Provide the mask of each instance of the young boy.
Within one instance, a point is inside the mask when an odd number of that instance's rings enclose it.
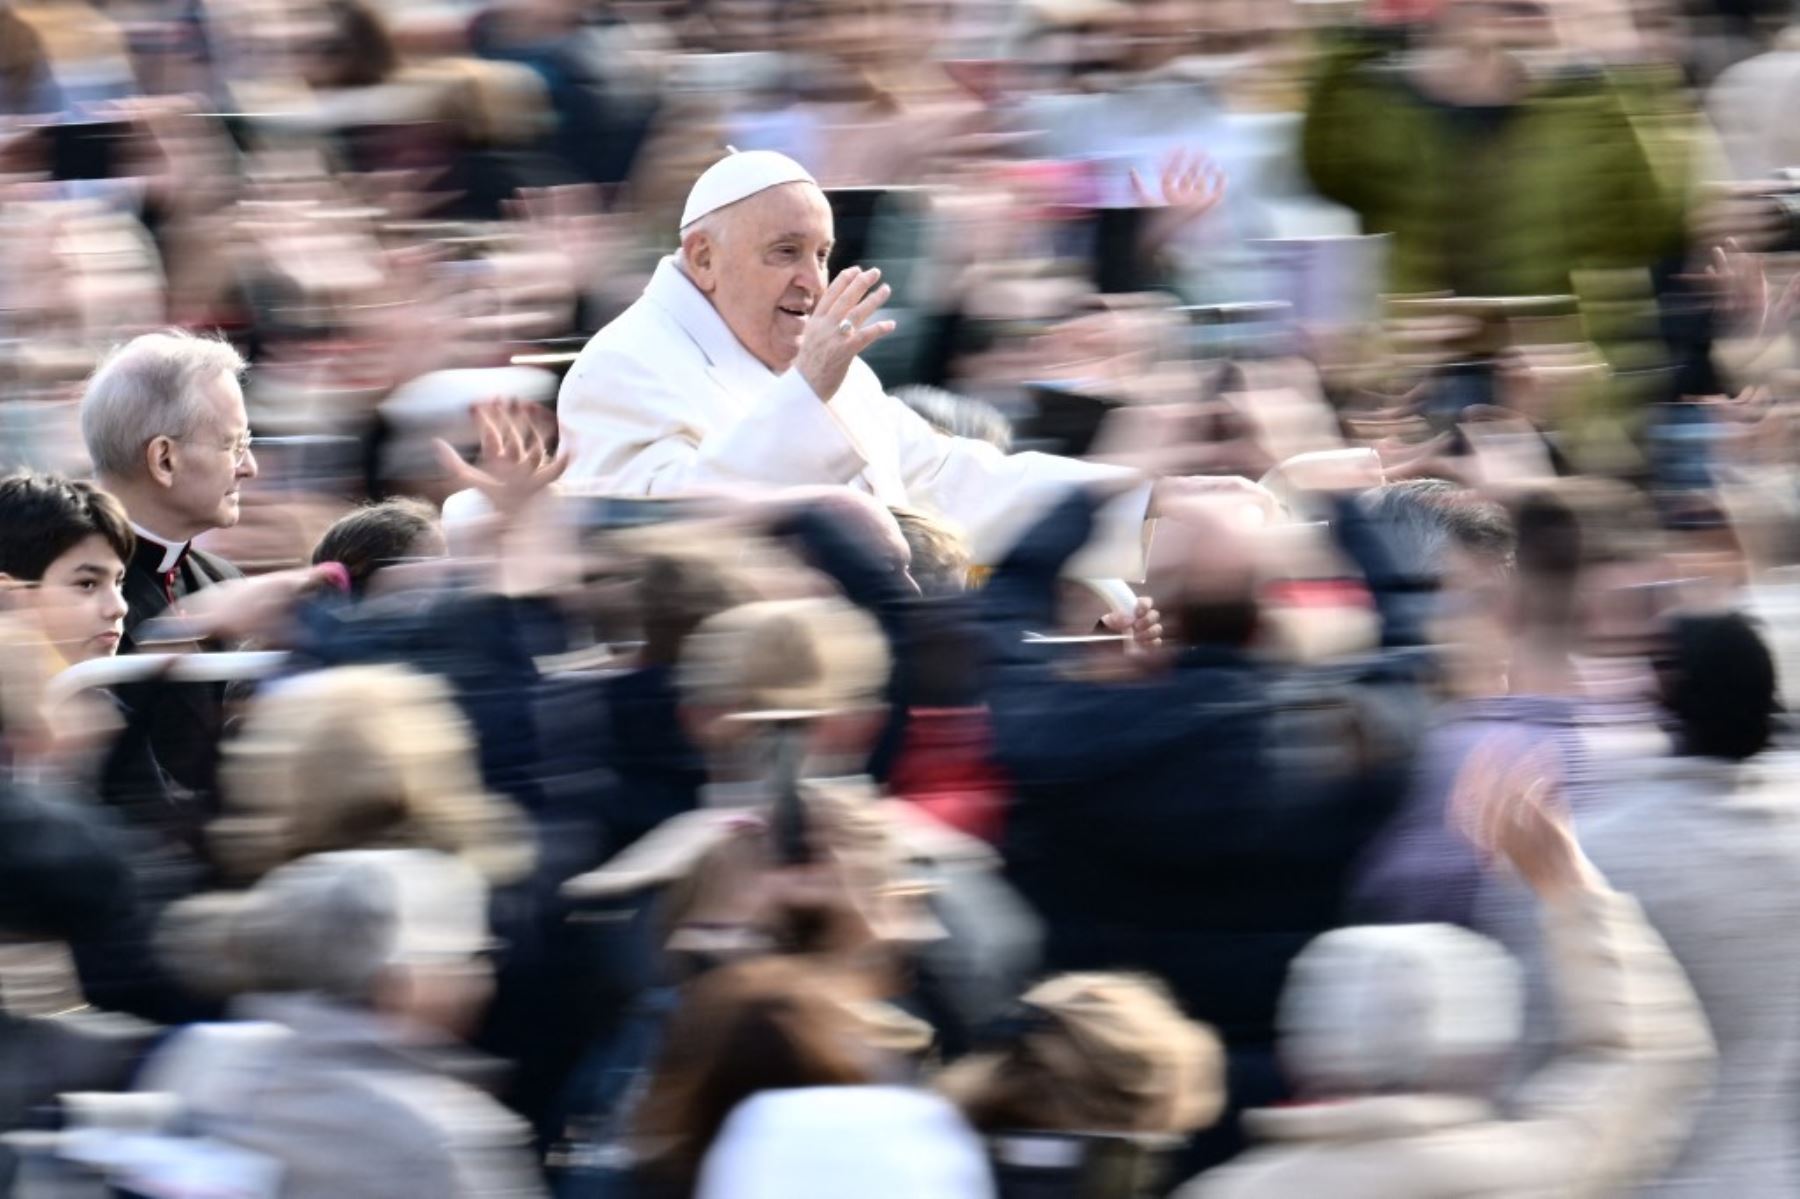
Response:
[[[116,653],[128,607],[121,587],[136,540],[121,503],[89,483],[44,474],[22,473],[0,478],[0,595],[6,596],[9,608],[31,615],[54,650],[69,665]]]

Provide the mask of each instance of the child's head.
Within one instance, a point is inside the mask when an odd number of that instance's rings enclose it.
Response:
[[[136,540],[123,508],[113,496],[87,483],[44,474],[24,473],[0,478],[0,583],[14,599],[14,606],[32,614],[53,647],[70,664],[115,653],[128,609],[122,590],[125,570]]]
[[[314,565],[335,561],[346,568],[354,595],[365,595],[379,572],[390,566],[412,560],[442,558],[448,553],[437,511],[421,501],[403,498],[360,507],[337,520],[322,536],[310,557]]]

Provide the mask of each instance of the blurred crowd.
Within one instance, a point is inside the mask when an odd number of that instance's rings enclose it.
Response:
[[[1232,1199],[1268,1196],[1793,1196],[1800,1177],[1800,755],[1800,267],[1800,8],[1757,0],[0,0],[0,1195],[234,1199],[542,1195],[571,1199]],[[779,216],[805,226],[753,253],[744,239]]]

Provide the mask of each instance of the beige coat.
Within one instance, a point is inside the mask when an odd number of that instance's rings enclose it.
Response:
[[[1261,1197],[1355,1199],[1583,1197],[1617,1195],[1663,1166],[1678,1148],[1710,1073],[1713,1045],[1695,998],[1669,953],[1629,896],[1601,890],[1545,911],[1546,941],[1554,960],[1565,1031],[1560,1053],[1523,1090],[1515,1118],[1505,1119],[1483,1100],[1451,1095],[1387,1095],[1253,1112],[1245,1119],[1262,1145],[1178,1191],[1176,1199],[1257,1199]],[[1420,1036],[1427,1036],[1430,1020],[1420,1020]]]

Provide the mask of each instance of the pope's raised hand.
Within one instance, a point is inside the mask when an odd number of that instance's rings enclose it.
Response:
[[[895,330],[893,320],[869,321],[891,294],[891,288],[880,283],[880,270],[850,267],[833,279],[809,316],[794,366],[823,403],[831,401],[841,386],[854,359],[875,342]]]

